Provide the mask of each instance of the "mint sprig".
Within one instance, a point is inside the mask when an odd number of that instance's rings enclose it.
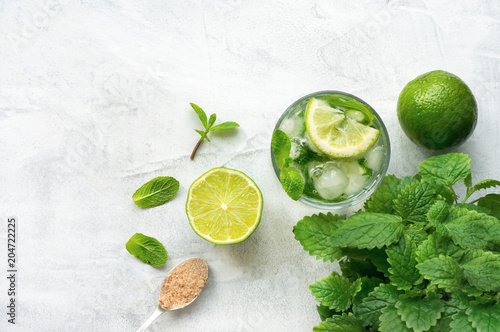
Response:
[[[498,186],[500,182],[496,180],[484,180],[472,185],[470,160],[467,155],[452,153],[427,159],[418,166],[420,173],[400,179],[392,175],[387,176],[364,206],[365,211],[359,211],[350,217],[319,214],[305,217],[294,227],[295,237],[310,254],[326,261],[338,259],[342,275],[335,272],[327,278],[320,279],[310,286],[311,293],[321,304],[321,323],[314,327],[314,331],[439,331],[478,331],[495,332],[500,330],[500,194],[492,193],[471,202],[466,201],[477,191]],[[460,204],[453,187],[463,180],[466,189],[466,198]]]
[[[294,161],[290,157],[291,145],[291,141],[287,134],[277,128],[273,134],[271,145],[272,150],[277,164],[280,169],[280,181],[285,191],[293,200],[297,200],[302,196],[305,186],[305,182],[300,172],[294,167],[289,165]]]
[[[200,130],[194,129],[201,137],[194,148],[190,157],[191,160],[193,160],[198,149],[201,144],[204,140],[210,141],[208,137],[208,133],[213,131],[229,129],[239,127],[239,124],[233,121],[228,121],[214,126],[216,119],[216,113],[211,114],[207,121],[207,116],[203,109],[194,103],[189,103],[198,116],[205,130]]]

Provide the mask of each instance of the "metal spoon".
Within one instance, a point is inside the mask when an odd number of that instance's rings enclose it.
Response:
[[[174,307],[164,308],[160,303],[155,311],[141,327],[136,332],[142,332],[146,331],[149,326],[163,313],[168,310],[175,310],[180,309],[185,307],[194,301],[199,295],[202,289],[205,285],[208,278],[208,265],[203,259],[199,258],[192,258],[182,262],[173,268],[168,274],[165,279],[160,292],[160,298],[165,295],[171,294],[174,290],[168,288],[169,277],[173,277],[175,273],[179,273],[180,269],[181,268],[191,264],[197,265],[197,268],[200,268],[199,272],[200,272],[202,277],[205,275],[204,282],[196,295],[190,301],[186,303],[182,303]]]

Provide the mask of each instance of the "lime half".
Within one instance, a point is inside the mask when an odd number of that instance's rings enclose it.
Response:
[[[342,158],[357,156],[368,150],[377,140],[380,134],[380,131],[365,124],[365,117],[362,113],[358,114],[349,110],[345,112],[340,109],[336,109],[330,106],[326,101],[312,97],[307,106],[305,118],[306,128],[311,140],[316,147],[324,153],[333,157]]]
[[[242,172],[232,169],[221,167],[210,170],[194,181],[189,189],[186,204],[186,211],[191,227],[202,238],[214,244],[231,244],[240,242],[249,237],[259,224],[263,206],[263,198],[260,190],[250,178]]]

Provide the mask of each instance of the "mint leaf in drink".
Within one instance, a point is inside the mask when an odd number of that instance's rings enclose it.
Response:
[[[493,305],[489,304],[482,304],[476,305],[471,307],[470,311],[468,311],[468,319],[476,330],[482,332],[495,332],[500,331],[500,303],[497,303]]]
[[[308,251],[310,255],[314,256],[318,259],[333,261],[342,258],[344,255],[341,248],[330,246],[330,238],[333,232],[344,219],[343,217],[329,213],[325,215],[321,213],[320,214],[305,217],[297,223],[293,230],[295,237],[302,245],[305,251]]]
[[[460,290],[464,285],[465,280],[462,269],[456,260],[448,256],[440,255],[439,256],[425,261],[416,266],[425,279],[430,280],[432,284],[444,289],[448,292],[455,292]]]
[[[163,245],[159,241],[154,238],[144,235],[140,233],[135,233],[126,244],[126,248],[128,252],[143,262],[149,264],[153,266],[160,266],[166,263],[167,257],[167,253]]]
[[[367,176],[370,177],[373,173],[373,169],[368,166],[365,158],[362,158],[358,160],[359,167],[360,166],[363,170],[363,176]]]
[[[209,143],[208,133],[218,130],[225,129],[229,129],[239,127],[238,123],[232,121],[228,121],[215,126],[213,126],[216,120],[216,114],[211,114],[207,122],[207,116],[203,109],[194,103],[189,103],[198,116],[205,130],[200,130],[194,129],[201,137],[194,148],[190,157],[192,161],[198,149],[201,144],[205,138]]]
[[[416,295],[402,295],[399,300],[395,305],[398,314],[405,323],[407,327],[410,327],[413,331],[418,332],[428,331],[432,326],[436,325],[437,321],[441,316],[441,312],[444,311],[444,303],[440,298],[441,296],[432,292],[427,292],[426,296],[422,298],[420,294]]]
[[[500,219],[500,194],[489,194],[477,200],[477,205],[488,209],[491,211],[491,215],[499,219]]]
[[[416,246],[407,235],[403,235],[398,243],[390,246],[385,250],[389,258],[387,259],[391,266],[388,270],[390,274],[389,278],[392,284],[401,289],[409,289],[416,285],[421,283],[423,279],[416,267],[417,263],[416,258]]]
[[[178,191],[179,187],[179,182],[172,177],[166,177],[162,176],[153,179],[148,182],[142,186],[134,193],[132,197],[136,205],[140,207],[147,208],[158,206],[163,204],[167,202],[173,198]]]
[[[388,214],[363,212],[355,214],[342,223],[337,230],[335,230],[331,238],[331,245],[337,247],[343,247],[363,249],[363,248],[372,249],[376,247],[379,248],[389,245],[399,240],[402,232],[402,219],[398,216]]]
[[[350,314],[344,314],[340,315],[335,315],[323,321],[317,326],[313,327],[313,332],[362,332],[364,331],[363,327],[359,321],[354,315]]]
[[[451,186],[466,178],[470,173],[470,159],[467,155],[459,153],[448,153],[450,154],[441,155],[429,158],[422,162],[418,167],[418,169],[421,173],[424,179],[425,179],[442,183],[447,186]]]
[[[427,220],[427,213],[430,207],[430,204],[435,201],[436,194],[434,185],[432,183],[424,181],[425,182],[414,182],[405,186],[405,187],[394,201],[394,208],[397,214],[401,216],[406,221],[414,223],[425,223]]]
[[[282,185],[284,189],[288,195],[290,197],[294,200],[298,200],[302,196],[304,189],[305,183],[304,185],[304,180],[302,176],[298,170],[290,166],[288,167],[281,168],[280,175],[280,180]]]
[[[311,292],[318,302],[325,306],[338,311],[343,311],[348,309],[352,303],[352,289],[350,281],[346,278],[334,271],[329,277],[320,279],[313,284],[309,286]]]
[[[274,131],[271,144],[273,153],[276,161],[280,169],[280,181],[285,191],[291,199],[297,200],[302,196],[305,186],[305,182],[300,172],[294,167],[289,165],[294,161],[290,157],[291,141],[287,134],[278,129]]]
[[[464,273],[469,283],[474,286],[483,291],[489,291],[500,292],[500,254],[494,254],[490,252],[486,252],[482,255],[463,264]]]
[[[289,158],[291,147],[291,141],[287,134],[282,131],[278,129],[273,132],[271,145],[272,149],[276,162],[280,168],[284,166],[286,158]]]
[[[401,180],[393,175],[386,175],[383,180],[379,186],[367,201],[365,202],[364,207],[366,212],[387,213],[393,213],[394,209],[394,205],[393,201],[398,195],[399,191],[397,190]]]

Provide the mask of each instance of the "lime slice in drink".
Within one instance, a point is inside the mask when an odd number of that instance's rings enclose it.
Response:
[[[189,190],[186,205],[186,211],[191,227],[202,238],[214,244],[231,244],[240,242],[249,237],[259,224],[263,205],[262,195],[256,184],[245,174],[237,170],[221,167],[210,170],[194,181]]]
[[[314,98],[311,98],[307,106],[305,118],[306,128],[311,140],[316,147],[324,153],[333,157],[342,158],[357,156],[368,150],[377,140],[380,134],[380,131],[363,123],[365,119],[362,113],[358,114],[350,111],[345,111],[331,107],[326,101]]]

